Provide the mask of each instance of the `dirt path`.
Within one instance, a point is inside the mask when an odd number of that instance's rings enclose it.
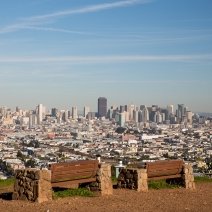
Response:
[[[168,211],[172,212],[177,211],[208,212],[212,211],[212,183],[202,183],[197,185],[197,189],[194,191],[190,191],[182,188],[180,189],[171,189],[151,190],[147,193],[139,193],[135,191],[127,190],[114,190],[114,195],[105,197],[73,197],[55,200],[48,202],[40,204],[21,201],[8,201],[0,199],[0,212],[8,212],[12,211],[17,212],[21,211],[26,212],[35,212],[39,211],[44,212],[59,212],[68,211],[91,212],[120,212],[118,211],[129,212],[145,211],[152,212],[164,212]]]

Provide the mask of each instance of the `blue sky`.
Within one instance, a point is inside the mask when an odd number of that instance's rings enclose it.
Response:
[[[69,108],[76,104],[80,109],[86,104],[96,111],[97,97],[102,96],[107,97],[109,105],[116,105],[133,103],[137,105],[144,104],[148,105],[157,104],[162,105],[184,103],[193,111],[199,111],[212,112],[212,99],[210,94],[212,87],[212,0],[206,0],[64,0],[0,0],[0,94],[1,98],[0,105],[6,105],[10,107],[18,106],[25,108],[34,108],[39,102],[50,107]]]

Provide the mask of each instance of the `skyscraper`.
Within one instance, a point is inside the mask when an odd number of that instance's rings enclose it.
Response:
[[[38,106],[38,124],[41,124],[43,120],[43,106],[44,105],[40,104]]]
[[[172,105],[168,105],[167,108],[168,112],[168,116],[171,116],[169,115],[174,114],[174,106]]]
[[[73,119],[77,119],[78,118],[77,107],[75,106],[76,107],[72,107],[72,117]]]
[[[146,106],[145,106],[142,111],[142,121],[146,123],[147,122],[149,121],[149,112]]]
[[[185,115],[185,108],[184,104],[178,104],[178,108],[177,115],[179,123],[181,123],[182,122]]]
[[[107,99],[104,97],[99,97],[98,100],[98,117],[106,117],[107,113]]]
[[[86,118],[89,112],[90,112],[90,108],[88,106],[84,106],[84,117]]]

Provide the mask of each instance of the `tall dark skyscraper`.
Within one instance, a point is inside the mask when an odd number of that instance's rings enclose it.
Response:
[[[183,117],[185,116],[185,108],[184,104],[178,104],[178,109],[177,113],[178,121],[181,121],[179,122],[183,121]]]
[[[107,113],[107,99],[104,97],[99,97],[98,100],[98,117],[106,117]]]

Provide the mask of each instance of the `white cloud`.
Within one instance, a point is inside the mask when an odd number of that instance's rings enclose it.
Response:
[[[99,63],[115,63],[134,62],[153,61],[164,62],[171,62],[175,61],[186,62],[193,61],[191,62],[202,61],[212,61],[212,55],[210,54],[205,54],[201,55],[150,55],[117,55],[95,56],[72,56],[44,57],[32,57],[34,56],[26,57],[0,57],[0,63],[38,63],[36,62],[43,63],[72,63],[83,64],[90,63],[94,64]]]
[[[48,27],[44,27],[28,26],[23,26],[23,29],[28,29],[42,31],[46,31],[59,32],[66,33],[84,35],[93,35],[93,33],[91,33],[80,31],[69,30],[57,28]]]
[[[55,19],[66,16],[78,14],[93,13],[101,11],[106,10],[125,7],[140,4],[146,4],[152,2],[152,0],[124,0],[126,1],[121,1],[109,3],[99,4],[89,6],[85,6],[80,8],[74,9],[65,10],[47,14],[35,16],[23,18],[18,22],[15,24],[9,25],[0,29],[0,34],[3,34],[21,30],[24,29],[33,29],[33,27],[40,26],[50,23],[54,22]],[[60,32],[67,32],[67,30],[63,30],[65,31],[60,30]],[[46,28],[46,31],[50,31],[50,28]],[[42,30],[45,30],[43,27]]]
[[[123,1],[120,1],[116,2],[99,4],[95,5],[87,6],[76,9],[74,9],[66,10],[48,14],[38,16],[34,16],[26,19],[24,20],[32,21],[41,20],[52,18],[56,18],[64,16],[78,14],[91,13],[98,12],[103,10],[107,10],[117,8],[130,6],[138,4],[144,4],[152,2],[152,0],[127,0]]]

